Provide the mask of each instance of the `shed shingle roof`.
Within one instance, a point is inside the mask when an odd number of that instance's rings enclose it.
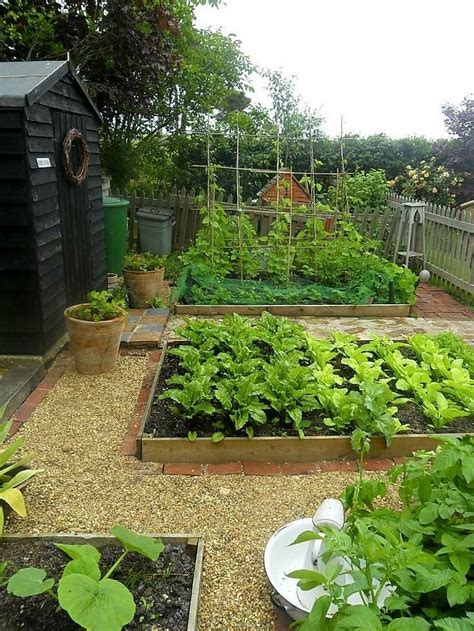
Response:
[[[75,74],[68,61],[41,61],[19,62],[0,62],[0,107],[19,107],[30,106],[67,73],[71,71],[72,75],[97,116],[101,120],[100,115],[84,87]]]

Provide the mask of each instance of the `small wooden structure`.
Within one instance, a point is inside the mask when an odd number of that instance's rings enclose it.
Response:
[[[0,353],[45,354],[65,333],[63,312],[66,306],[84,301],[90,289],[106,288],[106,271],[98,131],[101,123],[101,117],[67,61],[0,62]],[[78,130],[87,144],[89,159],[88,175],[80,185],[67,179],[63,161],[63,142],[70,129]],[[73,167],[77,168],[80,157],[77,146],[73,143],[71,154]]]
[[[293,205],[311,205],[311,197],[309,193],[297,179],[296,177],[288,172],[283,172],[273,177],[257,194],[262,206],[274,204],[279,200],[286,199],[292,199]]]

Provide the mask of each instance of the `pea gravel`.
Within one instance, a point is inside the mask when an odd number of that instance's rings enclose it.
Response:
[[[147,353],[122,356],[114,372],[97,376],[82,376],[69,368],[20,431],[25,437],[24,451],[32,452],[34,465],[45,470],[29,486],[27,492],[28,518],[11,518],[7,529],[9,533],[86,532],[106,532],[117,523],[142,532],[201,534],[205,539],[204,579],[200,608],[200,631],[269,631],[274,628],[268,588],[262,566],[264,543],[276,529],[289,521],[312,514],[316,506],[327,496],[337,496],[355,474],[341,472],[298,476],[258,477],[205,475],[199,477],[156,475],[156,465],[142,463],[121,454],[121,447],[147,365]]]

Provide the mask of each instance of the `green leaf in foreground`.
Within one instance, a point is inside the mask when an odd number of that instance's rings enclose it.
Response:
[[[223,433],[221,432],[216,432],[212,434],[211,441],[215,443],[221,442],[225,437]]]
[[[7,591],[12,594],[18,597],[26,597],[38,595],[50,590],[54,584],[54,579],[46,579],[46,570],[30,567],[18,570],[15,574],[11,576],[8,582]]]
[[[331,604],[331,598],[328,596],[322,596],[316,600],[308,617],[297,628],[301,631],[314,631],[317,629],[323,631],[326,629],[326,616]]]
[[[191,442],[192,442],[196,441],[197,437],[197,433],[194,431],[189,431],[187,435],[188,440]]]
[[[119,631],[132,620],[135,614],[135,604],[131,593],[123,584],[113,579],[104,579],[97,581],[88,576],[80,574],[71,574],[62,578],[59,583],[58,592],[59,604],[68,613],[72,620],[88,631]]]
[[[72,560],[66,565],[63,571],[63,577],[72,574],[81,574],[89,576],[95,580],[100,580],[101,576],[100,569],[98,563],[94,559],[90,558],[81,558]]]
[[[430,623],[422,618],[418,617],[412,618],[399,618],[394,620],[388,625],[387,630],[390,631],[430,631],[431,627]]]
[[[101,555],[99,551],[93,546],[89,544],[68,544],[56,543],[56,547],[63,552],[73,560],[90,559],[96,562],[100,560]]]
[[[440,629],[446,631],[472,631],[472,622],[465,618],[464,619],[452,618],[444,618],[442,619],[436,620],[433,622],[435,629]]]
[[[161,539],[157,539],[148,536],[135,533],[122,526],[118,525],[112,528],[111,532],[120,542],[128,552],[136,552],[148,558],[153,561],[156,561],[165,547]]]
[[[330,627],[331,631],[369,631],[382,631],[382,625],[378,616],[375,612],[364,605],[354,605],[346,608],[342,611],[337,612],[333,618]]]

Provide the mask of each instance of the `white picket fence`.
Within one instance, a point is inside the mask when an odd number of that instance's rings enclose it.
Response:
[[[427,267],[430,272],[441,279],[474,296],[474,211],[425,203],[425,243]],[[395,211],[395,215],[399,215],[401,207],[405,203],[415,201],[399,196],[391,195],[388,200],[388,207]]]

